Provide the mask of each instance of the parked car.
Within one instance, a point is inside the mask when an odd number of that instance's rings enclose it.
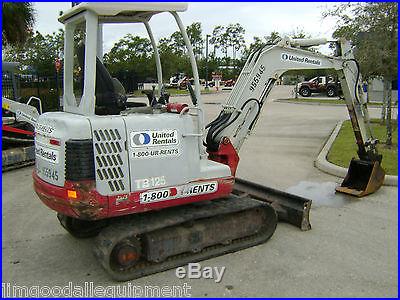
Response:
[[[233,79],[229,79],[231,80],[227,80],[224,82],[224,86],[227,87],[233,87],[235,85],[236,81]]]
[[[208,83],[208,87],[214,87],[215,85],[215,81],[209,81]]]
[[[183,90],[187,89],[187,85],[189,81],[192,86],[194,85],[194,78],[190,78],[187,76],[184,77],[178,81],[178,89]]]
[[[331,76],[320,76],[311,79],[311,80],[299,83],[298,86],[298,93],[304,97],[308,97],[312,95],[312,93],[325,93],[329,97],[333,97],[338,96],[341,92],[341,88],[340,83]]]
[[[170,78],[169,82],[169,86],[173,88],[179,88],[179,81],[180,81],[185,78],[185,74],[181,72],[179,73],[177,73],[171,77]]]

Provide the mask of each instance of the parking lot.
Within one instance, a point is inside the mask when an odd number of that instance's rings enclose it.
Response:
[[[219,267],[225,266],[226,270],[221,282],[217,283],[210,279],[179,279],[172,270],[141,278],[131,282],[136,285],[181,285],[187,281],[193,297],[245,297],[397,297],[398,263],[398,220],[397,187],[383,187],[374,194],[362,199],[335,194],[334,188],[342,179],[323,173],[315,168],[313,163],[325,141],[338,121],[348,117],[345,106],[315,106],[273,102],[273,99],[289,97],[289,89],[283,86],[273,89],[253,135],[247,139],[241,151],[238,176],[262,184],[311,198],[313,202],[311,213],[312,231],[304,232],[288,224],[279,223],[273,238],[264,244],[234,253],[200,262],[202,266]],[[34,285],[64,285],[69,282],[80,284],[85,281],[103,286],[128,283],[118,283],[111,281],[95,260],[91,250],[92,239],[78,240],[68,235],[59,225],[55,213],[42,204],[33,191],[31,174],[33,166],[3,173],[3,221],[3,282],[29,286]],[[208,121],[217,114],[228,92],[203,95]],[[372,117],[379,116],[380,109],[371,108]],[[189,97],[175,97],[175,101],[187,101]]]

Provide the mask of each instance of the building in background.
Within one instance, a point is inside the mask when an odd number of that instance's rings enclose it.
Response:
[[[383,80],[379,78],[371,79],[368,83],[368,94],[369,101],[374,102],[383,102]],[[397,81],[393,81],[392,84],[392,102],[393,104],[397,103],[398,99],[398,86]]]

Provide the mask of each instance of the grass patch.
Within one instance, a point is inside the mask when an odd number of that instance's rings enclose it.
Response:
[[[282,100],[299,103],[311,103],[330,104],[338,104],[345,105],[345,101],[344,100],[334,99],[330,99],[310,98],[290,98],[288,99],[282,99]],[[382,104],[383,103],[378,103],[372,102],[368,103],[368,106],[381,106]]]
[[[346,120],[343,124],[336,139],[333,144],[327,158],[329,162],[347,168],[352,157],[357,157],[357,148],[354,135],[350,121],[351,120]],[[393,121],[393,135],[392,139],[393,145],[389,147],[384,144],[379,144],[378,145],[378,152],[383,155],[382,166],[387,175],[398,175],[398,138],[396,129],[397,127],[397,123]],[[371,126],[374,137],[378,139],[382,143],[386,140],[386,125],[379,125],[379,120],[372,120]]]
[[[184,95],[189,95],[189,94],[188,90],[182,90],[176,89],[170,88],[172,89],[166,89],[166,93],[167,92],[171,95],[169,96]],[[134,97],[146,97],[145,94],[142,93],[142,90],[135,90],[131,95]],[[207,90],[203,90],[202,89],[201,94],[207,94],[216,93],[216,91],[214,90],[211,89]]]

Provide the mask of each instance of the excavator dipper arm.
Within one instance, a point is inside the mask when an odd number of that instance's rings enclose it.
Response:
[[[268,45],[257,50],[249,56],[236,84],[218,117],[207,126],[208,130],[206,138],[207,150],[211,153],[218,151],[220,144],[228,138],[234,149],[238,152],[246,137],[252,132],[258,119],[267,97],[273,86],[274,82],[286,72],[292,70],[333,70],[338,73],[356,140],[358,147],[359,160],[353,159],[350,165],[348,174],[338,191],[358,196],[362,196],[373,192],[379,188],[383,182],[384,174],[380,164],[382,158],[377,152],[376,148],[377,140],[372,137],[365,95],[361,87],[361,77],[358,64],[354,57],[349,43],[341,39],[338,56],[328,56],[315,52],[299,48],[320,45],[328,42],[323,39],[314,40],[284,38],[275,45]]]

